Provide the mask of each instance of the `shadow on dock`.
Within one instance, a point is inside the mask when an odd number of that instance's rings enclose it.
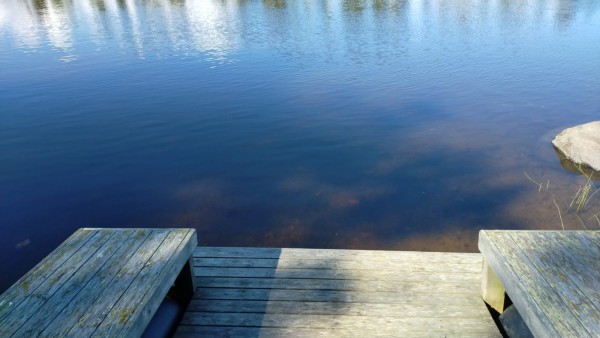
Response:
[[[217,248],[203,247],[195,249],[194,260],[197,288],[176,333],[176,337],[197,336],[224,337],[270,337],[283,336],[306,337],[353,336],[432,336],[493,337],[500,336],[480,296],[479,285],[481,265],[480,254],[438,253],[349,250],[292,249],[266,248]]]

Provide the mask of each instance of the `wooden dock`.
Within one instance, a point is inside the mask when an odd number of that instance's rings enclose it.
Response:
[[[195,229],[80,229],[0,296],[0,337],[97,337],[138,337],[144,332],[173,331],[179,337],[502,337],[483,300],[499,312],[504,311],[508,294],[514,306],[509,313],[521,319],[536,337],[600,337],[600,231],[481,231],[479,242],[480,254],[352,250],[197,247]],[[179,322],[181,311],[171,317],[170,324],[155,319],[166,313],[167,306],[185,310]]]
[[[189,298],[194,290],[191,276],[190,259],[197,242],[195,229],[79,229],[47,257],[0,296],[0,337],[139,337],[144,331],[162,302],[169,293],[175,298]],[[181,304],[186,305],[187,301],[183,300]]]
[[[508,294],[530,331],[537,337],[600,337],[600,231],[480,231],[479,247],[486,263],[484,282],[484,298],[501,313],[504,308],[504,294]]]
[[[193,255],[197,289],[176,331],[176,337],[367,337],[502,337],[481,297],[481,281],[482,259],[480,254],[341,250],[252,248],[219,248],[201,247],[195,249]]]

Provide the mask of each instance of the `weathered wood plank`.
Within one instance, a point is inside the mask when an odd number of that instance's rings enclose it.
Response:
[[[352,250],[276,249],[244,248],[203,248],[193,251],[198,288],[175,336],[202,335],[220,337],[238,336],[267,337],[273,336],[314,337],[324,336],[365,337],[370,336],[403,337],[501,337],[479,294],[482,260],[480,254],[467,254],[380,252]]]
[[[194,264],[196,267],[243,268],[268,268],[291,269],[324,269],[347,270],[374,270],[401,271],[419,271],[428,272],[451,271],[460,271],[466,273],[481,274],[481,266],[477,264],[466,264],[442,262],[427,262],[425,263],[412,260],[367,260],[357,259],[349,260],[327,259],[266,259],[244,258],[194,258]]]
[[[497,327],[491,319],[485,323],[479,318],[453,318],[449,320],[445,318],[431,317],[403,317],[369,316],[324,315],[266,314],[244,313],[191,313],[187,312],[181,320],[182,325],[217,326],[256,327],[303,328],[333,328],[338,327],[353,330],[361,330],[365,332],[383,327],[396,327],[409,332],[413,331],[446,332],[451,330],[455,332],[465,331],[476,332],[486,332]]]
[[[168,255],[163,255],[163,259],[156,259],[157,264],[164,260],[166,268],[162,270],[149,287],[141,283],[139,289],[145,288],[148,290],[142,299],[138,299],[138,305],[133,314],[137,317],[135,322],[128,320],[125,325],[117,334],[117,336],[126,337],[137,337],[142,335],[151,319],[172,286],[173,286],[176,279],[182,269],[192,256],[193,250],[197,245],[197,238],[195,229],[178,230],[183,234],[183,238],[181,242],[178,246],[172,246],[176,249],[171,257],[167,259]],[[135,286],[135,280],[132,286]]]
[[[333,326],[338,327],[368,332],[372,330],[377,330],[382,327],[401,327],[408,332],[420,331],[439,332],[481,332],[483,333],[498,330],[493,320],[482,321],[481,318],[453,318],[449,320],[445,318],[437,317],[399,317],[377,316],[348,316],[342,315],[340,316],[333,316]],[[275,321],[290,315],[277,315],[265,315],[262,321],[269,320]],[[272,319],[267,316],[273,316]]]
[[[477,293],[479,290],[477,283],[465,283],[464,281],[429,283],[423,283],[423,281],[407,281],[399,280],[395,282],[375,280],[326,279],[297,279],[275,278],[233,278],[211,277],[197,277],[197,286],[205,288],[247,288],[256,289],[321,290],[352,291],[387,292],[415,292],[457,294],[461,294],[465,293],[470,294]]]
[[[350,330],[342,328],[329,328],[325,329],[315,328],[275,328],[263,327],[259,328],[251,327],[218,327],[196,326],[180,325],[174,337],[180,338],[187,337],[204,337],[227,338],[235,337],[242,338],[254,338],[261,337],[265,338],[276,337],[286,337],[309,338],[328,337],[365,338],[365,332],[361,330]],[[448,338],[452,337],[469,338],[497,338],[502,336],[495,332],[457,332],[453,331],[443,332],[417,331],[408,332],[397,327],[384,327],[368,331],[368,337],[393,337],[430,338]]]
[[[479,285],[480,274],[476,273],[465,273],[458,271],[454,271],[446,273],[435,273],[415,271],[408,271],[400,273],[394,271],[376,270],[363,271],[357,270],[311,269],[280,269],[258,268],[199,268],[195,270],[196,277],[241,277],[264,278],[289,278],[312,279],[356,279],[396,281],[403,280],[416,280],[425,282],[444,281],[462,281],[469,282],[476,281]]]
[[[54,294],[47,299],[47,301],[38,308],[36,316],[29,319],[20,329],[15,332],[15,336],[26,337],[32,337],[40,335],[41,331],[51,323],[65,307],[73,306],[72,300],[93,277],[112,257],[120,248],[127,239],[126,233],[121,232],[113,233],[109,240],[105,242],[99,250],[83,263],[81,267],[74,273],[72,277],[63,283]],[[62,322],[62,318],[58,318],[57,322]]]
[[[49,272],[57,270],[61,266],[80,248],[86,244],[95,234],[90,230],[80,229],[74,233],[62,244],[20,279],[10,288],[0,296],[0,322],[16,308],[34,291],[48,279],[50,275]]]
[[[325,302],[287,301],[234,300],[193,299],[185,311],[190,312],[209,312],[254,313],[301,314],[360,315],[403,317],[429,317],[450,318],[461,317],[490,319],[490,313],[481,303],[477,306],[470,305],[464,306],[449,304],[444,304],[443,308],[426,304],[392,303],[369,303]]]
[[[281,248],[270,248],[248,247],[215,247],[199,246],[194,250],[193,257],[206,257],[213,258],[217,257],[226,258],[279,258],[282,250]]]
[[[352,292],[319,290],[278,290],[260,289],[198,288],[193,299],[219,299],[268,300],[309,301],[350,302],[381,303],[400,303],[423,304],[445,304],[482,306],[483,302],[479,295],[475,294],[468,295],[468,294],[458,296],[449,294],[423,293],[415,293],[409,294],[398,292],[362,292],[356,291]]]
[[[593,253],[593,257],[598,257],[599,252],[600,248],[600,231],[586,231],[584,232],[580,231],[575,233],[573,237],[577,237],[580,241],[585,242],[588,247]],[[588,256],[590,253],[588,250]]]
[[[101,296],[106,295],[107,289],[112,285],[117,284],[116,275],[138,250],[148,238],[152,231],[151,229],[138,229],[132,234],[127,237],[122,246],[118,248],[106,263],[102,266],[88,283],[82,287],[76,297],[70,301],[66,307],[59,312],[53,311],[59,314],[56,317],[61,319],[52,322],[46,328],[40,327],[43,331],[41,335],[47,337],[64,337],[84,314]]]
[[[584,295],[590,300],[591,305],[595,306],[598,312],[600,309],[600,279],[600,248],[595,244],[596,238],[600,239],[600,236],[585,234],[577,234],[573,236],[569,236],[559,233],[550,233],[550,237],[555,243],[555,249],[561,253],[557,257],[560,261],[559,265],[564,269],[569,271],[568,275],[575,285],[579,287]]]
[[[146,239],[135,253],[119,271],[114,279],[115,283],[111,285],[111,291],[112,293],[110,297],[101,297],[95,301],[67,334],[70,337],[89,337],[96,332],[98,326],[102,323],[118,301],[128,289],[134,279],[138,275],[140,271],[139,267],[145,265],[159,246],[164,240],[169,232],[168,230],[154,230]]]
[[[555,243],[547,234],[541,236],[523,232],[519,234],[508,234],[531,263],[527,269],[532,279],[546,282],[548,286],[555,290],[558,297],[556,298],[563,306],[556,307],[556,303],[550,305],[553,311],[547,308],[544,314],[553,322],[566,318],[567,311],[571,313],[584,330],[579,333],[583,334],[586,330],[589,336],[600,333],[600,313],[581,289],[585,284],[578,285],[574,283],[573,277],[577,274],[579,263],[576,263],[577,259],[566,259],[572,252],[560,252],[559,243]],[[597,293],[600,288],[595,288],[590,292]]]
[[[187,278],[179,280],[182,284],[187,279],[189,289],[181,290],[182,302],[193,293],[195,277],[191,276],[191,256],[197,243],[195,229],[167,229],[154,231],[146,229],[80,229],[41,263],[4,294],[0,303],[0,311],[4,317],[0,321],[0,336],[28,337],[33,336],[112,336],[135,337],[141,335],[156,310],[164,298],[183,267],[187,265]]]
[[[88,259],[98,251],[109,239],[114,234],[106,232],[99,233],[91,238],[86,244],[67,259],[62,266],[58,267],[54,272],[51,272],[49,277],[20,303],[13,311],[11,315],[4,318],[0,323],[0,336],[12,336],[27,321],[39,310],[41,306],[65,284]]]
[[[214,258],[255,258],[289,260],[296,259],[334,259],[338,261],[345,260],[368,260],[373,261],[380,260],[392,260],[422,262],[433,263],[438,262],[450,264],[472,264],[476,262],[481,262],[481,256],[476,253],[462,253],[428,252],[394,251],[370,250],[307,249],[289,248],[252,248],[236,247],[232,248],[222,247],[197,247],[194,251],[194,258],[201,258],[205,257]]]
[[[135,337],[141,334],[150,320],[151,316],[160,304],[176,277],[175,271],[172,270],[176,264],[170,260],[182,260],[179,269],[192,253],[193,246],[185,257],[179,254],[187,246],[184,240],[190,235],[190,231],[186,229],[185,231],[169,231],[164,241],[155,251],[123,295],[107,315],[105,320],[99,325],[94,335]],[[156,282],[160,280],[160,285],[147,286]],[[137,317],[135,323],[128,320],[133,317]],[[172,278],[164,278],[168,275]],[[157,295],[162,294],[162,298]]]
[[[537,275],[531,275],[532,263],[511,238],[509,233],[494,231],[481,231],[479,239],[479,249],[496,274],[526,323],[534,335],[562,337],[578,337],[584,329],[570,311],[562,312],[562,321],[552,321],[544,314],[548,312],[554,313],[560,310],[553,307],[560,303],[560,297],[553,291],[547,292],[553,288],[543,279],[539,279]]]

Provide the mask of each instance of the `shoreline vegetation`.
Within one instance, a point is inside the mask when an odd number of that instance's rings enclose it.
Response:
[[[593,205],[600,205],[598,199],[600,188],[594,180],[594,173],[587,174],[581,165],[577,165],[580,174],[585,178],[585,182],[579,186],[569,204],[562,200],[552,191],[549,180],[539,182],[532,178],[524,171],[526,178],[537,186],[539,192],[545,191],[549,195],[555,207],[556,207],[562,230],[566,230],[565,223],[565,218],[569,216],[576,218],[576,228],[580,226],[586,230],[591,230],[594,228],[600,229],[600,209],[593,209]],[[599,203],[594,204],[595,200]]]

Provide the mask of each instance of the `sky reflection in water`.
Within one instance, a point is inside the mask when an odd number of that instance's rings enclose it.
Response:
[[[475,251],[478,228],[557,229],[559,220],[549,195],[540,194],[522,173],[551,182],[557,195],[567,201],[582,180],[562,168],[549,142],[560,129],[599,118],[600,109],[600,1],[476,1],[280,1],[176,1],[154,0],[43,1],[5,0],[0,3],[0,218],[0,289],[5,288],[79,227],[109,227],[196,226],[201,244],[469,251]]]

